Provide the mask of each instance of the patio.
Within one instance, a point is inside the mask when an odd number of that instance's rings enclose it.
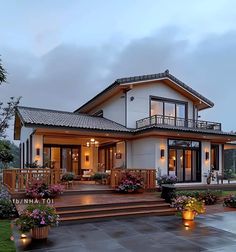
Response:
[[[142,251],[155,252],[159,249],[167,252],[170,251],[224,251],[236,251],[236,225],[235,212],[231,212],[205,215],[197,218],[193,225],[188,227],[184,226],[180,218],[175,216],[161,217],[157,216],[133,218],[120,220],[115,220],[91,223],[69,225],[65,226],[60,226],[51,230],[48,240],[43,242],[32,242],[28,238],[24,240],[20,239],[18,233],[14,230],[14,235],[18,251],[36,251],[40,252],[45,251],[52,252],[81,251],[79,252],[88,251],[114,251],[133,251],[137,252]]]

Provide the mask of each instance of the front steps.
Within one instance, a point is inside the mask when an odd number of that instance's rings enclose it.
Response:
[[[125,194],[124,197],[124,202],[116,203],[93,204],[91,205],[81,205],[55,206],[55,207],[60,217],[60,221],[65,224],[75,222],[86,222],[102,220],[132,217],[158,215],[172,215],[176,213],[176,210],[170,207],[171,206],[162,199],[158,198],[155,200],[148,200],[128,201],[128,198],[125,202]]]

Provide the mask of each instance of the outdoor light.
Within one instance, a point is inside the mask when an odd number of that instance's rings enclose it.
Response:
[[[164,149],[161,149],[160,156],[161,154],[161,159],[165,158],[164,157]]]
[[[209,160],[209,152],[207,150],[205,153],[205,159],[206,161]]]
[[[36,148],[36,155],[39,156],[40,154],[40,148]]]
[[[86,162],[89,162],[89,155],[85,155],[85,158]]]
[[[20,238],[22,239],[27,238],[27,235],[23,233],[22,233]]]

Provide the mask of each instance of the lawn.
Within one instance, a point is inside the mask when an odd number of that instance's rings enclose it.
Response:
[[[11,241],[10,238],[12,234],[11,228],[10,225],[10,221],[8,220],[0,220],[0,251],[9,252],[15,252],[16,250],[14,241]]]

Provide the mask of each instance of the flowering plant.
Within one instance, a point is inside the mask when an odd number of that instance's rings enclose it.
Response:
[[[204,201],[196,199],[196,198],[188,196],[180,196],[176,198],[175,198],[172,203],[172,207],[175,207],[177,210],[182,212],[183,211],[187,210],[194,211],[196,215],[197,214],[200,214],[205,212],[205,206]]]
[[[229,196],[224,198],[224,206],[236,208],[236,195],[229,195]]]
[[[28,189],[27,187],[26,190],[26,195],[32,198],[51,198],[55,197],[63,192],[64,188],[62,185],[57,184],[49,186],[41,180],[33,180],[29,185]]]
[[[41,204],[31,204],[33,205],[28,205],[28,207],[21,213],[19,218],[16,221],[16,225],[20,227],[19,228],[21,232],[27,232],[31,230],[32,228],[36,227],[51,226],[58,225],[59,217],[56,213],[56,210],[52,207],[47,205]]]
[[[173,175],[163,175],[159,177],[158,176],[157,181],[157,182],[160,187],[162,184],[173,184],[177,183],[177,176]]]
[[[143,178],[140,177],[142,176],[135,176],[127,172],[122,179],[120,184],[117,189],[118,192],[127,192],[131,191],[133,192],[144,187],[143,182]]]

